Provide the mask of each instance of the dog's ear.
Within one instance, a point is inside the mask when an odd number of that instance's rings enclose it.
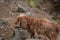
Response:
[[[21,21],[24,16],[27,16],[24,14],[19,14],[21,15],[17,16],[17,19],[15,23],[16,24],[20,23],[18,22]]]
[[[19,17],[17,17],[17,19],[15,23],[15,25],[18,24],[19,20]]]

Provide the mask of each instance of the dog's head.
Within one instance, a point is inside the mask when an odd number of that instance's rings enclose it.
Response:
[[[22,14],[18,16],[16,22],[15,23],[16,27],[23,28],[25,29],[27,26],[27,22],[26,15],[24,14]]]

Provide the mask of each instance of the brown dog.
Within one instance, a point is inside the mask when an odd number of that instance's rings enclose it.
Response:
[[[27,16],[23,14],[24,15],[21,15],[17,17],[17,21],[15,22],[16,28],[18,26],[19,27],[27,30],[31,35],[31,37],[35,38],[36,37],[42,38],[41,37],[41,35],[43,35],[47,37],[51,40],[56,40],[57,36],[59,32],[59,28],[57,24],[58,23],[56,23],[44,18],[45,19],[41,18],[43,19],[39,19],[32,17]]]

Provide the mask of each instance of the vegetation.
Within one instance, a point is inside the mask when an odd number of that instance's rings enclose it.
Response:
[[[36,5],[33,0],[28,0],[29,4],[31,7],[35,7]]]
[[[29,5],[30,7],[34,7],[40,9],[40,5],[38,3],[41,1],[39,0],[35,1],[37,0],[28,0]]]

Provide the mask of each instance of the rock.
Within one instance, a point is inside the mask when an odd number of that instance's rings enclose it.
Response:
[[[22,13],[27,13],[25,12],[27,11],[22,8],[18,7],[17,12]]]
[[[5,1],[4,0],[0,0],[0,3],[4,3]]]
[[[23,30],[19,28],[15,29],[15,34],[13,38],[11,39],[14,40],[20,40],[24,39],[24,40],[29,37],[29,33],[25,30]]]
[[[3,26],[9,25],[9,24],[8,20],[2,18],[1,20],[0,18],[0,26],[5,25]]]
[[[10,40],[11,36],[12,38],[13,33],[13,29],[11,28],[10,27],[10,22],[9,24],[8,20],[4,19],[0,19],[0,39],[3,40]]]

